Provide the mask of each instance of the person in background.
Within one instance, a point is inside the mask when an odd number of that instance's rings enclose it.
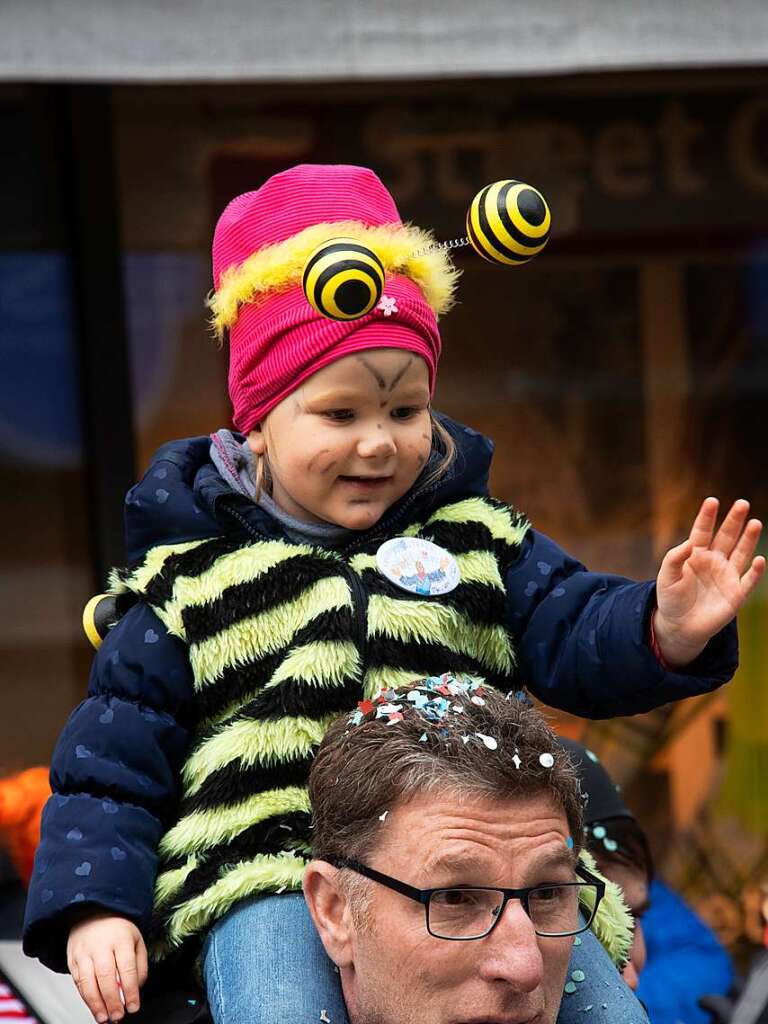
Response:
[[[648,1009],[651,1024],[710,1024],[711,1016],[699,1006],[699,999],[706,995],[727,993],[733,983],[733,969],[729,956],[714,934],[673,890],[656,876],[646,834],[624,802],[620,791],[594,753],[575,741],[561,738],[561,742],[577,764],[583,788],[588,797],[585,809],[585,846],[593,855],[602,873],[622,887],[627,904],[635,919],[635,936],[623,977]]]

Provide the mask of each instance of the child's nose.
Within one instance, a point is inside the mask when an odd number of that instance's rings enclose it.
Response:
[[[390,432],[384,427],[373,429],[358,440],[358,454],[363,458],[388,457],[396,452],[396,446]]]

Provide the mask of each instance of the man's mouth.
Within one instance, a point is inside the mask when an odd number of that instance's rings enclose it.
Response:
[[[465,1023],[467,1024],[511,1024],[518,1021],[522,1024],[541,1024],[542,1018],[541,1014],[538,1013],[533,1016],[522,1017],[505,1015],[479,1018],[473,1018]]]

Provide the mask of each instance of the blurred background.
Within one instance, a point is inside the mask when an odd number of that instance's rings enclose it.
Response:
[[[209,3],[0,0],[0,674],[3,689],[2,774],[47,762],[66,715],[85,693],[91,653],[79,622],[85,600],[104,586],[108,566],[122,562],[121,498],[159,443],[229,425],[226,352],[217,350],[207,328],[204,298],[211,285],[209,249],[213,224],[228,200],[295,162],[353,162],[372,166],[392,189],[403,216],[447,239],[463,235],[466,205],[483,185],[504,176],[527,180],[545,193],[553,213],[553,235],[545,253],[525,267],[502,271],[459,249],[461,303],[442,323],[444,350],[436,406],[495,438],[493,493],[525,510],[535,524],[593,568],[647,578],[655,574],[662,552],[682,538],[703,496],[750,497],[756,516],[768,517],[768,12],[761,0],[649,2],[582,0],[437,2],[314,0]],[[658,865],[741,961],[763,940],[760,883],[768,883],[768,588],[764,583],[741,618],[742,665],[727,690],[633,719],[591,724],[558,718],[557,726],[601,754],[650,834]]]

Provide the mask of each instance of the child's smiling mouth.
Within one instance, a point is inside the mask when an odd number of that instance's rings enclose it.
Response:
[[[343,483],[364,490],[374,490],[391,482],[393,479],[393,475],[383,476],[362,476],[340,475],[337,479]]]

